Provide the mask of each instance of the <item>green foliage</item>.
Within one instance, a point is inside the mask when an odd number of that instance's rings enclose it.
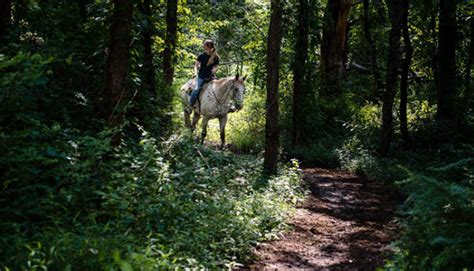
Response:
[[[474,266],[474,220],[474,161],[471,157],[447,165],[443,167],[430,168],[427,175],[408,171],[409,177],[399,184],[408,191],[409,195],[404,208],[407,219],[402,222],[404,234],[398,243],[403,256],[397,261],[402,267],[407,269],[460,270]]]
[[[280,175],[269,181],[268,187],[258,190],[253,188],[261,173],[261,161],[251,157],[238,157],[230,153],[216,152],[194,144],[181,136],[174,136],[160,145],[142,129],[142,138],[138,144],[129,142],[112,151],[109,144],[110,136],[106,133],[93,137],[67,133],[57,127],[49,129],[43,125],[30,130],[42,129],[41,140],[37,138],[29,149],[14,156],[2,156],[1,167],[10,169],[3,175],[2,210],[2,233],[0,237],[3,267],[24,268],[46,267],[58,269],[76,268],[83,269],[92,269],[123,266],[132,266],[154,269],[184,267],[223,267],[247,260],[252,246],[259,241],[275,237],[276,233],[283,229],[285,219],[302,195],[299,189],[300,175],[296,164],[282,170]],[[24,145],[10,142],[7,153],[24,150]],[[58,142],[56,146],[51,144],[44,150],[43,140]],[[21,138],[16,137],[16,142],[21,142]]]
[[[317,142],[306,145],[302,145],[290,147],[285,148],[283,155],[285,159],[297,158],[297,159],[301,160],[304,166],[318,166],[323,167],[334,168],[339,166],[339,158],[336,151],[334,149],[338,142],[334,142],[340,139],[328,136],[320,138]],[[289,142],[285,142],[285,145],[290,144]]]
[[[2,103],[0,119],[2,126],[15,125],[21,125],[22,120],[28,122],[26,114],[38,109],[38,103],[49,98],[44,96],[48,94],[44,87],[48,80],[46,76],[52,72],[47,69],[47,65],[52,62],[53,58],[46,58],[38,54],[32,54],[20,52],[11,58],[4,55],[0,55],[0,102]]]

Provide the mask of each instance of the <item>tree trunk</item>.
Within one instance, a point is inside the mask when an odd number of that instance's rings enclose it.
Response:
[[[462,112],[462,119],[466,118],[468,113],[467,111],[470,107],[470,98],[472,90],[471,79],[471,75],[472,65],[474,61],[474,18],[472,17],[471,16],[470,23],[470,44],[469,55],[468,60],[466,64],[465,79],[465,86],[464,93],[462,101],[463,101]]]
[[[103,110],[104,116],[109,124],[114,127],[122,123],[123,118],[126,94],[126,80],[129,62],[131,37],[130,36],[133,12],[133,0],[114,0],[114,9],[112,17],[112,21],[110,31],[110,45],[106,68],[106,77],[105,86],[102,94],[103,104]]]
[[[0,0],[0,42],[1,42],[6,39],[6,37],[8,33],[8,29],[11,23],[12,4],[11,0]]]
[[[456,67],[455,58],[456,36],[456,5],[457,1],[449,0],[440,0],[440,14],[439,37],[439,51],[443,53],[439,55],[439,85],[437,99],[438,104],[437,115],[437,119],[440,121],[454,121],[456,117]]]
[[[393,132],[393,107],[395,95],[395,90],[398,78],[398,71],[400,63],[400,51],[401,23],[403,15],[403,0],[394,0],[388,1],[390,22],[391,22],[391,29],[389,35],[389,48],[386,78],[386,91],[384,94],[382,113],[382,135],[379,148],[379,152],[382,156],[386,156],[388,154]]]
[[[413,50],[410,39],[409,32],[408,23],[409,5],[408,0],[403,0],[403,15],[402,24],[403,38],[405,50],[405,53],[402,66],[402,70],[400,88],[400,105],[399,109],[400,113],[400,130],[403,140],[409,141],[409,134],[407,124],[407,113],[408,91],[408,79],[409,67],[410,67],[413,54]]]
[[[166,18],[167,30],[165,40],[165,48],[163,54],[163,65],[164,79],[167,84],[171,85],[173,81],[174,69],[174,57],[176,44],[177,28],[177,0],[167,0],[167,9]]]
[[[143,35],[144,55],[143,63],[144,69],[144,84],[146,89],[150,92],[152,96],[156,96],[155,83],[155,70],[153,65],[153,61],[154,55],[152,49],[153,38],[153,34],[154,30],[153,23],[150,19],[152,15],[151,6],[151,0],[143,0],[141,10],[142,14],[146,17],[146,25],[143,30],[142,35]]]
[[[279,56],[282,37],[282,1],[278,0],[271,0],[271,15],[267,47],[266,67],[267,73],[267,89],[266,106],[265,143],[264,166],[264,173],[272,175],[277,173],[277,168],[279,141],[279,136],[278,119],[279,115],[278,98],[279,74]]]
[[[363,0],[364,11],[364,15],[363,22],[365,38],[368,45],[370,49],[369,53],[370,55],[370,59],[372,68],[371,71],[374,78],[374,84],[372,94],[373,92],[373,99],[377,101],[381,96],[382,87],[383,88],[379,70],[377,59],[377,51],[376,46],[372,38],[370,31],[369,8],[369,0]]]
[[[431,45],[430,52],[429,52],[431,56],[431,63],[435,85],[436,92],[438,92],[439,86],[439,79],[438,58],[438,48],[437,43],[438,40],[436,28],[436,15],[438,11],[437,11],[436,7],[432,6],[431,7],[432,3],[429,7],[431,15],[430,22],[431,37],[433,41]],[[431,1],[427,2],[431,3]]]
[[[292,65],[294,77],[293,94],[292,137],[293,144],[300,144],[305,135],[303,131],[304,131],[306,124],[305,120],[307,116],[304,115],[304,111],[306,105],[305,100],[307,89],[304,85],[306,70],[306,62],[308,54],[308,46],[309,42],[308,38],[309,30],[309,7],[308,0],[299,0],[298,13],[299,22],[296,30],[296,42],[295,47],[296,51],[293,65]]]
[[[324,96],[328,96],[331,94],[339,95],[341,91],[340,81],[345,74],[345,63],[344,61],[346,53],[346,36],[348,24],[348,18],[351,6],[352,6],[352,0],[328,0],[325,15],[325,26],[323,29],[323,34],[321,46],[321,59],[320,68],[322,83],[322,91]]]

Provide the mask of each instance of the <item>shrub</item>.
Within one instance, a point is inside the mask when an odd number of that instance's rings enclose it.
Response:
[[[218,267],[231,266],[248,259],[251,247],[259,241],[275,237],[276,233],[284,228],[284,221],[302,195],[299,188],[300,174],[296,164],[284,168],[280,175],[268,181],[268,186],[258,189],[254,188],[261,175],[261,160],[251,156],[236,156],[231,153],[214,151],[195,144],[183,135],[173,137],[161,144],[142,129],[142,138],[138,145],[128,142],[113,150],[109,147],[109,134],[71,138],[59,135],[54,140],[59,142],[70,141],[53,153],[59,156],[45,169],[45,164],[39,164],[43,174],[35,176],[25,170],[22,185],[16,180],[10,180],[7,192],[2,192],[2,213],[4,218],[0,238],[3,266],[23,269],[45,267],[57,269],[77,268],[88,269],[135,266],[151,269],[165,269],[181,267]],[[29,152],[23,156],[15,156],[18,163],[14,164],[4,157],[1,162],[15,172],[32,159],[29,155],[38,156],[38,152]],[[39,157],[41,161],[51,161],[50,157]],[[21,195],[18,200],[10,201],[14,195]]]
[[[474,159],[470,158],[461,160],[443,167],[429,168],[430,175],[410,172],[407,179],[399,183],[409,193],[409,197],[404,206],[404,214],[406,218],[402,223],[404,234],[398,244],[401,252],[397,263],[405,269],[438,270],[461,270],[474,267],[474,221],[474,169],[473,165]]]

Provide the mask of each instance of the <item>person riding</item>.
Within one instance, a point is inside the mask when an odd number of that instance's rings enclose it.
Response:
[[[214,42],[211,40],[205,40],[203,43],[204,52],[198,56],[194,66],[194,71],[193,76],[196,76],[196,84],[195,89],[191,92],[190,103],[192,107],[197,99],[199,95],[201,88],[206,80],[214,77],[218,67],[219,61],[219,56],[216,49]]]

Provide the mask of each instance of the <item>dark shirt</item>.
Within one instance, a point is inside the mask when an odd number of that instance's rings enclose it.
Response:
[[[196,60],[200,62],[200,67],[199,69],[198,76],[204,79],[213,77],[212,70],[213,67],[219,64],[219,58],[217,57],[215,58],[213,63],[208,66],[207,64],[210,57],[210,55],[208,55],[205,53],[201,53]]]

